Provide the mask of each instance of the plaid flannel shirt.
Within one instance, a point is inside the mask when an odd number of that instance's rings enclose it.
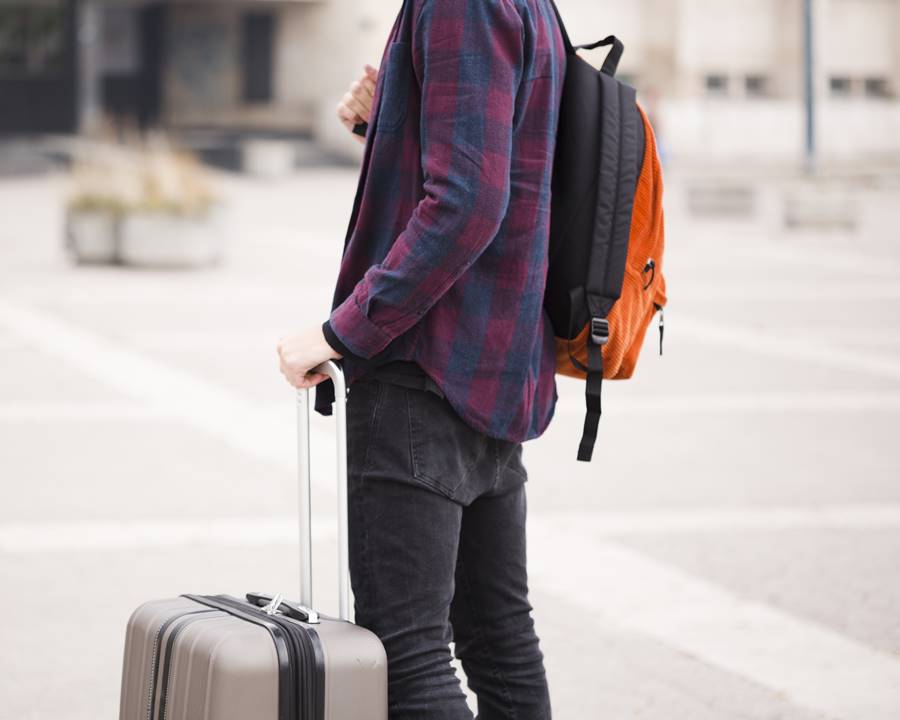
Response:
[[[366,149],[331,312],[324,329],[329,342],[346,355],[343,364],[348,385],[372,366],[394,359],[414,360],[438,385],[465,423],[488,435],[518,442],[539,436],[549,424],[556,402],[554,336],[543,306],[548,250],[551,174],[566,55],[558,25],[548,0],[406,0],[385,46],[366,136]],[[334,388],[329,380],[317,390],[316,410],[330,415]]]

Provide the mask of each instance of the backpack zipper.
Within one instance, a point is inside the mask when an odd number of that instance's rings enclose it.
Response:
[[[652,272],[650,278],[642,288],[646,291],[650,287],[655,279],[656,271],[656,266],[654,258],[649,258],[641,274],[645,275],[649,272]]]

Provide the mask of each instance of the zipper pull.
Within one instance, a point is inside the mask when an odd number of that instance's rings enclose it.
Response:
[[[649,279],[643,287],[643,290],[647,290],[653,282],[655,278],[656,267],[655,262],[651,257],[647,262],[643,270],[643,275],[646,275],[647,273],[653,271]]]
[[[664,326],[664,311],[663,307],[659,307],[659,346],[660,356],[664,355],[663,354],[663,348]]]

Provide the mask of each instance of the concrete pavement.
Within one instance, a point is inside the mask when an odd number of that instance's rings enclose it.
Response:
[[[784,234],[766,213],[752,221],[695,221],[686,214],[685,184],[673,177],[668,194],[670,292],[665,357],[655,357],[653,330],[634,381],[608,385],[597,460],[591,466],[574,462],[583,405],[579,384],[561,379],[558,412],[547,435],[527,445],[532,593],[558,718],[663,719],[763,718],[873,720],[900,718],[900,422],[900,249],[885,222],[896,202],[896,188],[862,195],[864,219],[859,234]],[[0,182],[0,578],[0,719],[116,717],[122,641],[127,614],[142,600],[181,593],[295,588],[293,397],[276,370],[274,345],[281,334],[325,317],[355,185],[355,170],[312,169],[289,180],[263,183],[222,177],[232,217],[228,262],[218,269],[193,273],[74,267],[61,255],[63,177],[24,178]],[[333,607],[333,490],[326,470],[315,481],[317,598],[326,611]],[[314,464],[325,469],[331,457],[329,420],[314,418]]]

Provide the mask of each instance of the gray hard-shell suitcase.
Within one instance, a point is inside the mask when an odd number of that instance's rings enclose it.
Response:
[[[387,720],[387,664],[383,646],[374,634],[349,622],[350,602],[347,530],[346,391],[341,368],[330,361],[315,369],[331,376],[336,391],[340,605],[338,620],[312,611],[310,474],[309,469],[309,390],[298,391],[301,575],[300,603],[252,592],[243,599],[222,595],[188,595],[145,603],[134,612],[127,626],[119,720]]]

